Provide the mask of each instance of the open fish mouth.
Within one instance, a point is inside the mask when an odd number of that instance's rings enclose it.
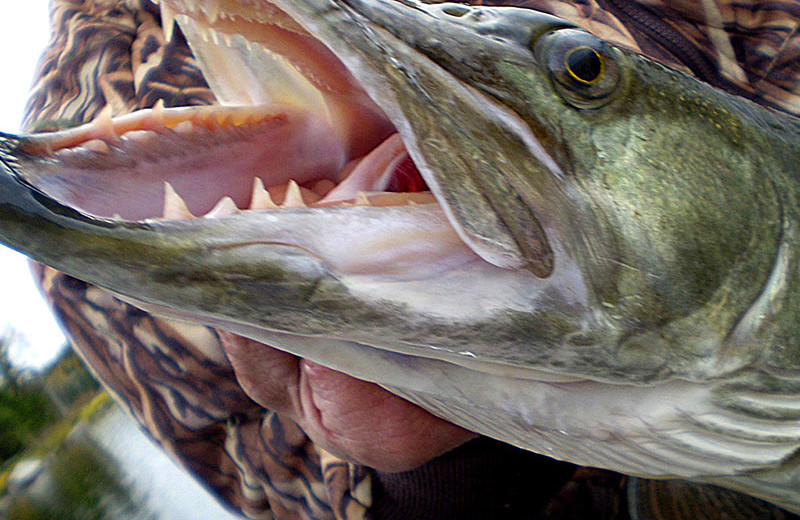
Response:
[[[439,185],[430,167],[421,172],[405,143],[411,134],[400,135],[397,128],[337,57],[275,5],[260,2],[216,1],[199,4],[175,0],[160,3],[166,38],[172,38],[175,23],[179,23],[220,105],[193,107],[165,107],[162,101],[152,108],[114,117],[107,108],[94,121],[79,127],[26,137],[23,148],[32,167],[24,168],[29,182],[59,202],[95,217],[137,222],[205,218],[271,218],[278,212],[297,211],[310,213],[306,224],[328,239],[286,238],[287,242],[314,253],[336,272],[344,274],[381,274],[391,277],[422,279],[472,262],[485,261],[502,268],[529,267],[537,276],[546,277],[552,272],[552,255],[543,232],[538,232],[536,246],[542,251],[532,263],[477,239],[446,201],[453,198]],[[357,206],[392,207],[395,212],[374,211],[367,220],[355,212],[350,219],[346,209]],[[332,209],[348,227],[327,227],[325,219]]]
[[[381,383],[384,370],[376,367],[356,371],[348,360],[326,358],[331,344],[341,341],[365,346],[362,355],[378,359],[388,351],[472,365],[478,357],[480,370],[511,372],[550,381],[582,377],[554,369],[540,375],[538,358],[549,356],[565,334],[580,333],[587,325],[563,319],[587,310],[589,293],[577,259],[562,231],[569,221],[547,208],[568,207],[556,166],[527,124],[506,102],[482,93],[380,26],[387,43],[373,50],[371,22],[345,3],[329,3],[335,14],[365,25],[360,44],[342,49],[334,36],[314,28],[313,36],[293,20],[341,29],[337,21],[296,12],[290,17],[268,2],[161,3],[163,26],[169,39],[177,21],[219,103],[211,106],[169,107],[162,101],[147,109],[116,116],[109,107],[84,126],[22,136],[0,136],[0,166],[8,175],[0,177],[0,231],[3,241],[61,272],[106,289],[141,308],[237,333],[358,377]],[[552,17],[515,10],[531,32],[573,25]],[[435,84],[408,83],[426,91],[401,100],[399,90],[412,69]],[[518,331],[530,321],[534,309],[537,349],[530,349]],[[399,26],[417,26],[414,17],[425,10],[399,14]],[[351,48],[373,62],[359,66]],[[289,344],[298,338],[314,338],[314,345]],[[492,39],[477,33],[476,47]],[[439,95],[454,113],[440,110]],[[312,4],[279,4],[287,10]],[[409,56],[392,59],[390,48]]]
[[[271,216],[271,212],[297,210],[310,213],[308,225],[315,228],[313,243],[298,237],[295,245],[318,254],[332,269],[345,274],[385,273],[406,276],[415,273],[423,277],[430,273],[404,264],[403,259],[414,258],[413,264],[439,269],[446,265],[458,265],[477,259],[462,243],[444,218],[426,219],[425,226],[406,227],[408,218],[401,223],[387,214],[382,222],[359,227],[356,220],[351,235],[344,234],[341,225],[329,228],[327,241],[319,238],[326,233],[325,210],[334,207],[340,212],[354,206],[407,207],[437,204],[395,133],[383,140],[366,156],[349,160],[333,129],[307,113],[290,106],[273,104],[249,107],[198,107],[170,108],[156,107],[112,119],[107,112],[87,125],[51,134],[41,134],[26,140],[27,159],[36,163],[28,180],[50,196],[71,207],[99,218],[140,222],[227,218],[256,219]]]

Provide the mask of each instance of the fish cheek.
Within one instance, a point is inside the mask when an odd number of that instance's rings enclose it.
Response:
[[[670,121],[653,118],[632,126],[633,132],[616,159],[601,169],[606,213],[611,214],[617,242],[613,257],[618,266],[616,279],[620,300],[614,304],[626,307],[644,324],[657,325],[711,306],[729,286],[738,286],[742,308],[756,295],[773,254],[758,244],[778,232],[775,227],[777,203],[770,202],[771,189],[745,149],[738,150],[709,130],[689,131],[692,126],[670,125]],[[698,143],[697,134],[706,136],[702,143]],[[719,323],[720,330],[725,330],[730,324]],[[732,303],[728,295],[726,308]],[[749,280],[743,273],[750,270]]]

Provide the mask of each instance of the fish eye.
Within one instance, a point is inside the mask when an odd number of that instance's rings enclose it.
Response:
[[[558,92],[567,102],[578,108],[596,108],[608,102],[615,91],[620,79],[620,73],[614,49],[602,40],[587,32],[576,29],[568,28],[553,31],[540,37],[535,44],[534,50],[538,61],[545,68]]]
[[[587,46],[579,46],[568,50],[565,56],[564,69],[574,81],[588,85],[594,84],[602,79],[605,67],[603,56],[598,51]]]

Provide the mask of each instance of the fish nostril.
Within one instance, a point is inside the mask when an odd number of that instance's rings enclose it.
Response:
[[[457,17],[463,17],[471,11],[468,7],[461,5],[450,5],[443,8],[442,12],[450,16]]]

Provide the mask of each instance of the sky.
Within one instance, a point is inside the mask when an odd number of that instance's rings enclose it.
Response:
[[[0,19],[0,75],[0,132],[14,132],[18,130],[37,61],[49,37],[48,14],[48,0],[24,0],[20,1],[0,0],[2,4],[2,15]],[[12,346],[11,353],[13,361],[23,367],[40,368],[53,359],[65,344],[65,339],[33,281],[28,263],[22,255],[0,245],[0,330],[11,327],[23,337]]]

